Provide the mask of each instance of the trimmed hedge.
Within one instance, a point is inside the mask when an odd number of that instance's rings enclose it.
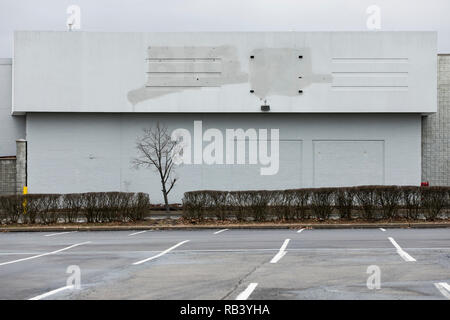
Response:
[[[148,194],[142,193],[106,192],[100,193],[58,194],[36,194],[0,196],[0,223],[24,223],[33,224],[37,223],[50,224],[60,222],[72,223],[77,222],[79,218],[84,218],[84,221],[91,223],[114,222],[125,222],[143,220],[145,212],[149,210],[150,206],[150,200]]]
[[[356,187],[324,188],[292,189],[288,190],[232,191],[214,191],[208,190],[185,192],[183,200],[183,212],[184,218],[201,220],[207,217],[215,217],[220,220],[235,219],[239,221],[250,220],[256,221],[279,220],[301,220],[314,218],[321,220],[329,220],[333,214],[341,219],[349,220],[355,218],[359,218],[367,220],[388,219],[419,219],[434,220],[450,206],[450,187],[383,186],[360,186]]]

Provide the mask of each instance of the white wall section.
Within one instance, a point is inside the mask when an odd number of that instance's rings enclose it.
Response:
[[[236,113],[261,112],[261,106],[266,99],[273,112],[318,113],[349,113],[432,113],[436,111],[437,55],[435,32],[312,32],[136,33],[37,32],[15,32],[14,59],[14,112],[149,112],[231,112]]]
[[[12,156],[16,155],[16,139],[21,139],[25,138],[25,116],[11,116],[12,108],[12,59],[0,59],[0,156]]]

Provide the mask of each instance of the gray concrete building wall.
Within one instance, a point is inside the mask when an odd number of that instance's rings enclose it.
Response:
[[[28,184],[30,193],[58,193],[100,191],[141,191],[150,193],[153,202],[162,202],[159,179],[155,172],[146,169],[134,170],[130,161],[136,155],[135,140],[141,133],[142,128],[152,126],[158,121],[168,126],[170,130],[181,128],[188,129],[194,139],[194,121],[201,120],[203,134],[207,129],[216,128],[225,135],[226,129],[264,129],[279,128],[279,171],[273,175],[261,175],[262,164],[249,164],[248,157],[245,164],[198,164],[182,165],[175,170],[180,180],[170,195],[170,202],[180,202],[185,191],[207,189],[229,190],[266,189],[375,184],[419,185],[421,176],[421,116],[416,114],[215,114],[134,114],[30,113],[27,118],[28,148]],[[203,148],[209,143],[202,142]],[[269,154],[272,147],[269,142]]]
[[[97,33],[75,32],[16,32],[15,37],[13,112],[27,115],[26,129],[28,144],[28,186],[31,193],[57,193],[99,191],[144,191],[150,194],[154,202],[162,202],[159,179],[154,171],[132,169],[131,160],[136,154],[135,141],[144,127],[154,126],[158,120],[172,129],[185,128],[195,140],[200,138],[200,153],[209,143],[201,140],[206,129],[216,129],[224,137],[228,129],[280,130],[279,159],[276,174],[262,175],[262,169],[267,170],[267,164],[249,164],[250,156],[246,153],[245,164],[206,164],[202,161],[178,167],[176,171],[179,181],[170,196],[170,202],[180,202],[185,191],[204,189],[240,190],[247,189],[269,189],[376,184],[418,185],[421,181],[421,134],[422,115],[436,112],[437,61],[435,32],[349,32],[213,33]],[[273,139],[259,137],[259,141],[267,142],[271,154]],[[261,113],[261,104],[270,104],[270,112]],[[194,130],[194,121],[201,121],[202,129]],[[224,148],[222,158],[230,151]],[[257,145],[259,152],[265,145]]]
[[[16,151],[16,139],[25,138],[25,116],[12,116],[12,59],[0,59],[0,157],[5,156],[14,156]]]
[[[438,55],[438,109],[437,113],[423,117],[422,134],[422,180],[427,181],[432,185],[450,185],[450,55]]]

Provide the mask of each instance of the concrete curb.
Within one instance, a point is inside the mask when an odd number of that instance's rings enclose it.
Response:
[[[296,223],[294,224],[259,224],[213,225],[155,225],[99,226],[43,226],[31,227],[27,226],[19,227],[0,227],[0,232],[53,232],[76,231],[119,231],[142,230],[192,230],[215,229],[296,229],[304,228],[309,229],[350,229],[399,228],[450,228],[450,223],[388,223],[344,224],[306,224]]]

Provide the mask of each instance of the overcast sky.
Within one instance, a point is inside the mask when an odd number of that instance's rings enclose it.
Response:
[[[366,23],[368,17],[366,10],[369,5],[378,5],[381,9],[381,31],[402,30],[431,30],[438,31],[438,53],[450,53],[450,0],[236,0],[0,0],[0,58],[12,57],[13,30],[66,30],[67,7],[73,3],[81,7],[81,31],[140,31],[144,32],[159,31],[318,31],[367,30]]]

